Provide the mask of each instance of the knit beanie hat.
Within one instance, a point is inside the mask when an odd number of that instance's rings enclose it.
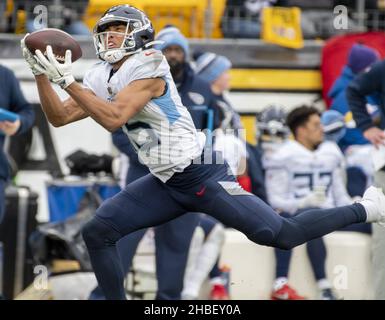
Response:
[[[379,60],[380,56],[377,50],[361,44],[354,44],[349,53],[348,60],[347,64],[355,74],[360,73],[373,63]]]
[[[321,116],[321,122],[323,126],[323,130],[325,135],[325,139],[328,140],[336,142],[337,143],[344,136],[346,132],[346,128],[344,116],[339,112],[335,110],[329,110],[324,112],[323,112]]]
[[[232,65],[229,59],[223,56],[215,54],[216,53],[207,52],[206,53],[196,54],[194,55],[196,60],[196,73],[208,82],[211,83],[217,79],[221,74],[231,68]]]
[[[163,50],[168,47],[172,45],[177,45],[181,47],[184,51],[185,55],[186,60],[187,59],[189,54],[189,45],[187,40],[184,36],[180,31],[179,29],[173,26],[167,26],[164,28],[156,35],[155,40],[163,41],[163,43],[161,44],[155,44],[154,48],[162,51]]]

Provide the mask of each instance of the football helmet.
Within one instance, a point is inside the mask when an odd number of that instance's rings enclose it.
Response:
[[[279,105],[269,105],[262,111],[257,119],[257,136],[258,140],[267,141],[281,140],[285,140],[289,135],[290,131],[286,124],[286,119],[287,113],[284,107]]]
[[[134,54],[152,45],[154,40],[154,36],[155,32],[151,23],[151,22],[144,12],[136,8],[129,5],[118,5],[112,7],[105,12],[94,27],[93,33],[94,43],[97,55],[100,59],[112,64],[118,62],[125,56]],[[116,48],[108,48],[108,41],[110,34],[115,34],[124,35],[124,39],[120,47]],[[110,31],[106,31],[110,25],[126,25],[125,33]]]

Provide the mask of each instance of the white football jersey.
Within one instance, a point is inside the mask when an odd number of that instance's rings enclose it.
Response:
[[[327,141],[323,142],[315,151],[310,151],[296,141],[290,141],[283,144],[281,148],[274,153],[265,164],[266,172],[266,188],[270,204],[273,208],[292,213],[297,211],[301,199],[306,196],[313,190],[318,187],[323,187],[326,191],[326,201],[321,208],[329,208],[351,204],[351,199],[347,193],[345,184],[341,174],[341,166],[343,166],[343,154],[335,143]]]
[[[91,90],[99,97],[108,101],[113,101],[117,93],[132,82],[136,80],[152,78],[163,78],[167,84],[167,90],[161,97],[150,100],[141,111],[128,121],[122,128],[138,153],[139,161],[148,166],[151,173],[164,182],[168,180],[175,172],[182,172],[191,162],[195,158],[201,154],[205,141],[205,134],[197,132],[189,112],[182,103],[171,75],[168,63],[161,51],[150,49],[138,53],[128,58],[118,70],[110,77],[112,66],[105,62],[96,63],[86,74],[83,81],[83,85]]]
[[[231,174],[235,176],[244,174],[246,169],[246,160],[248,156],[246,145],[245,141],[237,137],[233,134],[226,134],[221,130],[217,129],[215,137],[214,150],[222,152],[223,158],[228,164],[231,170]]]

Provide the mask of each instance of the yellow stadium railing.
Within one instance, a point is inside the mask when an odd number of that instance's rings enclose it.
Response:
[[[146,12],[151,20],[156,31],[158,31],[168,24],[172,24],[178,27],[187,37],[194,38],[199,38],[204,36],[205,24],[205,14],[208,0],[191,0],[187,1],[175,0],[134,0],[127,2],[128,1],[107,0],[90,0],[89,4],[84,17],[84,22],[92,29],[102,14],[110,7],[114,5],[124,4],[128,3]]]
[[[178,27],[187,38],[222,38],[221,25],[221,21],[225,8],[226,0],[190,0],[186,1],[180,0],[133,0],[129,1],[121,0],[90,0],[83,18],[86,25],[92,30],[94,26],[103,13],[111,6],[128,3],[146,12],[153,23],[156,32],[163,28],[166,24],[172,24]],[[12,13],[15,8],[12,0],[7,0],[7,16],[15,14],[15,33],[24,33],[26,19],[24,10],[19,10],[15,13]]]

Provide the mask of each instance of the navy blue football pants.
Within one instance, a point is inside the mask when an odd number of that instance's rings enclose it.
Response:
[[[156,300],[177,300],[181,299],[181,293],[183,289],[185,272],[191,240],[195,229],[199,222],[200,215],[193,213],[187,213],[155,228],[155,242],[157,289]],[[141,229],[125,236],[117,242],[117,248],[121,261],[124,275],[126,275],[130,269],[139,243],[148,229]],[[128,184],[148,174],[148,169],[142,166],[138,166],[131,163],[127,173],[126,182]],[[89,299],[96,300],[106,299],[101,289],[98,285],[91,293]]]
[[[325,263],[327,254],[325,245],[322,237],[310,240],[306,243],[306,247],[308,255],[312,268],[316,280],[326,279],[325,267]],[[275,249],[276,263],[276,278],[288,276],[289,268],[292,252],[292,250],[284,250],[277,248]],[[292,215],[283,211],[280,215],[286,218],[290,218]],[[295,214],[299,214],[304,210],[300,210]]]
[[[185,269],[188,257],[191,240],[193,233],[199,222],[199,215],[194,213],[187,213],[179,217],[159,226],[154,229],[155,237],[155,243],[157,287],[157,291],[156,300],[179,300],[183,289]],[[122,264],[123,274],[127,274],[131,267],[139,243],[148,229],[141,229],[125,236],[117,242],[117,247],[120,258]],[[99,286],[91,292],[90,299],[105,299],[104,294]]]
[[[127,185],[125,189],[113,197],[105,201],[98,209],[94,218],[83,227],[83,236],[89,252],[92,264],[98,283],[107,299],[125,299],[124,282],[124,274],[116,245],[117,241],[126,235],[141,229],[162,224],[178,217],[187,212],[205,212],[229,227],[234,228],[244,233],[251,241],[263,245],[277,247],[283,249],[290,249],[312,239],[317,238],[349,224],[366,221],[366,213],[364,207],[360,204],[355,204],[339,208],[323,210],[316,209],[307,211],[290,218],[284,218],[276,214],[274,210],[254,195],[237,190],[235,178],[227,174],[229,168],[225,165],[191,164],[183,172],[174,174],[165,184],[150,174],[139,179]]]

